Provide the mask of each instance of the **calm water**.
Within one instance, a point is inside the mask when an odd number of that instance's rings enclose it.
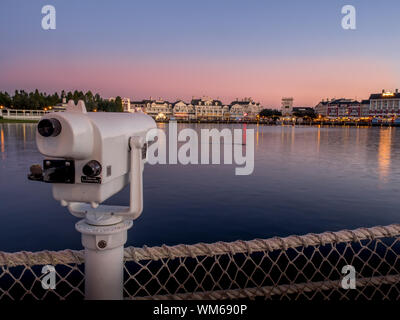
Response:
[[[128,244],[133,246],[224,241],[289,235],[396,223],[400,222],[400,152],[397,144],[400,139],[400,128],[360,128],[276,127],[248,125],[256,131],[255,152],[255,170],[251,176],[234,176],[234,166],[223,165],[217,166],[145,165],[145,197],[144,212],[129,232]],[[30,164],[41,163],[42,159],[35,146],[35,124],[0,124],[0,251],[81,249],[80,236],[73,227],[77,219],[51,197],[51,185],[28,181],[26,177]],[[128,189],[108,201],[112,203],[128,202]],[[180,125],[179,129],[190,126],[199,129],[207,125]]]

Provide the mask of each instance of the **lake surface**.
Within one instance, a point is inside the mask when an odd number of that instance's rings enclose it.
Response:
[[[248,125],[247,129],[255,129],[255,168],[253,174],[248,176],[235,176],[234,171],[235,165],[146,165],[144,173],[144,212],[128,233],[128,245],[134,246],[225,241],[242,240],[337,230],[400,223],[400,153],[398,145],[400,138],[400,128],[313,127],[267,126]],[[42,156],[38,153],[35,143],[35,124],[0,124],[0,251],[81,249],[80,235],[73,226],[78,220],[51,197],[51,185],[26,180],[30,165],[34,163],[42,163]],[[106,202],[115,204],[128,203],[128,188]],[[189,124],[179,124],[177,128],[211,128],[211,125]],[[217,128],[241,128],[241,125],[212,125]]]

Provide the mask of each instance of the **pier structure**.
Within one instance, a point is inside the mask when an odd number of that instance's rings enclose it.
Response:
[[[45,114],[53,112],[57,112],[58,111],[53,109],[51,110],[37,110],[17,109],[0,109],[0,115],[3,119],[18,120],[40,120]]]
[[[221,242],[209,244],[201,243],[197,244],[138,248],[130,247],[124,249],[123,284],[123,298],[128,299],[177,299],[204,299],[208,300],[258,298],[269,300],[333,300],[360,301],[400,300],[400,224],[388,225],[316,234],[296,235],[283,238],[257,239],[249,241]],[[20,252],[10,253],[0,252],[0,300],[47,299],[84,299],[84,282],[92,279],[85,278],[85,251],[65,250],[56,252]],[[54,266],[56,274],[55,288],[51,289],[43,289],[43,268],[47,265]],[[349,272],[352,268],[354,276]]]

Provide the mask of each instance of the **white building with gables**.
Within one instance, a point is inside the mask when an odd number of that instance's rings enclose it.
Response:
[[[250,98],[245,98],[241,100],[237,100],[228,105],[224,105],[221,100],[203,96],[200,98],[194,98],[188,103],[180,99],[173,103],[168,102],[161,99],[155,100],[151,98],[147,100],[137,101],[133,101],[130,103],[130,107],[133,112],[140,110],[150,115],[154,118],[161,119],[169,119],[173,117],[177,119],[188,120],[204,120],[255,119],[262,109],[260,103],[254,101]]]
[[[183,100],[177,100],[173,105],[173,114],[176,119],[182,119],[187,120],[194,119],[196,118],[195,114],[195,110],[194,106],[190,103],[190,104],[185,103]]]
[[[223,106],[223,103],[219,100],[215,100],[208,97],[203,97],[196,99],[192,99],[191,104],[195,110],[195,115],[196,119],[210,119],[208,120],[217,119],[221,119],[224,117],[224,113],[229,112],[229,106]]]
[[[231,102],[229,110],[230,116],[230,118],[234,119],[238,118],[239,119],[247,118],[248,119],[255,119],[262,109],[262,107],[259,103],[254,101],[250,98],[244,98],[244,99]]]
[[[148,100],[144,100],[141,102],[136,104],[137,106],[141,105],[142,110],[146,113],[154,118],[160,117],[161,118],[170,118],[172,115],[172,104],[160,98],[156,100],[155,100],[151,98]]]

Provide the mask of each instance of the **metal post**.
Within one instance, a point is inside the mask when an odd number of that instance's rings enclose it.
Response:
[[[127,230],[133,225],[132,220],[126,220],[116,223],[107,225],[106,223],[115,222],[116,217],[95,221],[81,220],[76,224],[76,228],[82,235],[82,243],[85,249],[85,299],[90,300],[123,300],[123,275],[124,271],[123,267],[124,245],[127,239]],[[96,223],[96,225],[91,224]]]

